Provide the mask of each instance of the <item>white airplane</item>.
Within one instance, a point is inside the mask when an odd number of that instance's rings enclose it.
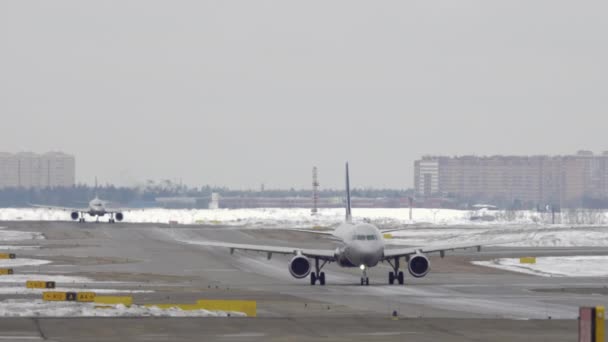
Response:
[[[106,214],[109,215],[109,223],[114,223],[117,221],[122,221],[124,217],[123,213],[119,210],[109,209],[106,206],[107,201],[100,200],[96,194],[94,199],[90,201],[87,208],[75,208],[65,207],[49,206],[32,204],[32,206],[37,207],[63,210],[67,211],[71,211],[70,217],[74,220],[78,220],[80,222],[85,222],[85,215],[87,214],[93,217],[96,217],[96,221],[99,222],[99,218],[105,216]]]
[[[393,269],[388,276],[388,282],[392,285],[397,281],[400,285],[404,284],[404,274],[400,269],[400,259],[405,258],[409,272],[413,277],[420,278],[426,276],[430,270],[430,262],[426,255],[435,252],[439,252],[441,257],[445,257],[445,252],[460,249],[475,248],[480,251],[481,245],[496,244],[498,243],[477,243],[453,244],[442,246],[414,247],[387,249],[383,237],[383,233],[401,229],[380,230],[375,225],[367,223],[354,224],[352,221],[348,162],[346,168],[346,220],[332,232],[306,231],[329,235],[332,240],[340,241],[340,246],[335,249],[312,249],[282,246],[276,246],[237,244],[218,242],[196,242],[201,245],[230,248],[231,255],[236,250],[266,252],[269,260],[273,254],[294,255],[288,264],[288,269],[293,277],[300,279],[310,276],[310,284],[315,285],[318,281],[321,286],[326,282],[325,273],[321,271],[327,263],[335,262],[342,267],[359,267],[362,272],[360,280],[360,285],[369,285],[369,278],[367,274],[367,269],[386,261]],[[314,271],[312,272],[311,260],[314,260]]]

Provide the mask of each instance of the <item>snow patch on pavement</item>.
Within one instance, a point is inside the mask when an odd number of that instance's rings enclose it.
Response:
[[[65,288],[59,287],[52,289],[31,289],[25,288],[25,282],[24,285],[20,287],[0,287],[0,295],[40,295],[44,292],[48,291],[71,292],[94,292],[98,294],[128,293],[153,293],[153,290],[142,290],[120,289],[111,289],[105,288],[101,289],[91,288]]]
[[[89,278],[78,276],[53,275],[43,274],[38,274],[35,273],[31,274],[20,274],[6,275],[0,276],[0,283],[21,283],[25,284],[26,281],[31,280],[35,280],[54,281],[57,283],[75,284],[76,283],[104,283],[102,282],[95,282]]]
[[[197,310],[185,311],[177,308],[165,309],[160,309],[156,307],[148,307],[137,305],[133,305],[129,307],[122,305],[116,305],[105,308],[95,308],[95,303],[59,302],[47,302],[40,300],[22,300],[8,299],[0,302],[0,317],[230,317],[242,317],[246,315],[239,312],[229,312],[217,311]]]
[[[608,256],[573,256],[571,257],[536,257],[536,264],[521,264],[519,258],[504,258],[487,261],[473,261],[472,264],[483,266],[496,268],[516,272],[548,277],[608,277]]]
[[[8,268],[26,266],[36,266],[43,265],[51,263],[51,261],[47,260],[35,259],[21,258],[18,258],[14,259],[0,259],[0,268]]]
[[[44,239],[43,234],[38,232],[16,231],[12,230],[8,230],[4,227],[0,227],[0,241],[7,241],[30,240],[35,240]],[[0,209],[0,213],[3,209]]]

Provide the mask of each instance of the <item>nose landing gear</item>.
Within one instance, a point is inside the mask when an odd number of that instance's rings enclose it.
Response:
[[[369,278],[367,275],[367,268],[365,265],[361,265],[360,268],[362,270],[361,283],[362,287],[364,285],[368,286],[369,284]]]

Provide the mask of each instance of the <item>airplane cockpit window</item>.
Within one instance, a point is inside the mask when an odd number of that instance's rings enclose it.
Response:
[[[367,240],[375,240],[377,239],[375,235],[367,235]]]

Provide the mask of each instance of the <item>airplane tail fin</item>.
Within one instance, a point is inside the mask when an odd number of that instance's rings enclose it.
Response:
[[[351,208],[351,196],[350,191],[349,170],[349,165],[347,161],[346,166],[346,218],[345,218],[347,223],[352,221]]]

